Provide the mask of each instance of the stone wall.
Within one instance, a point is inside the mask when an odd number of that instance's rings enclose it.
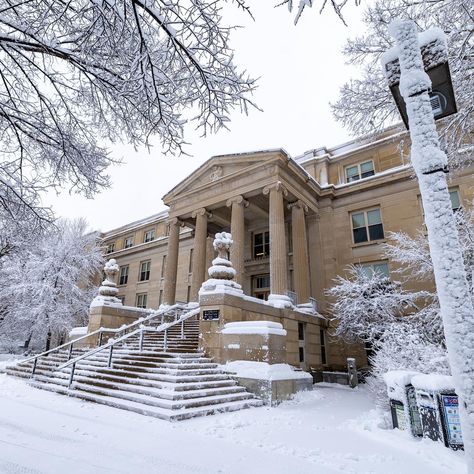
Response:
[[[251,349],[255,357],[262,357],[261,361],[265,361],[263,357],[268,357],[263,350],[259,353],[255,351],[257,343],[262,342],[249,338],[248,347],[231,349],[231,355],[228,346],[230,341],[229,336],[220,333],[226,323],[242,321],[270,321],[280,323],[287,332],[286,341],[285,360],[281,361],[294,366],[300,366],[299,355],[298,322],[305,324],[305,343],[306,363],[304,369],[308,370],[321,368],[320,328],[325,328],[326,320],[320,317],[303,313],[289,309],[276,308],[252,298],[235,296],[231,294],[217,294],[201,295],[200,300],[201,313],[200,318],[201,348],[211,357],[220,363],[226,363],[228,355],[232,356],[232,360],[248,360],[246,350]],[[209,321],[205,319],[207,311],[218,311],[219,319]],[[278,352],[283,350],[280,346],[275,347],[274,361],[278,356]]]

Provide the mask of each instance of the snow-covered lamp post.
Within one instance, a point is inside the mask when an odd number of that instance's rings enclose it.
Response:
[[[459,239],[452,211],[445,171],[447,167],[447,157],[440,147],[430,97],[431,81],[426,72],[420,50],[417,28],[413,21],[394,20],[389,27],[390,34],[394,37],[400,66],[400,92],[405,102],[410,129],[411,143],[411,161],[418,179],[424,210],[430,248],[450,364],[460,402],[461,420],[469,473],[474,474],[474,310],[466,276]],[[434,30],[433,35],[437,44],[446,47],[446,40],[440,30]],[[390,57],[389,53],[382,62],[386,73]]]

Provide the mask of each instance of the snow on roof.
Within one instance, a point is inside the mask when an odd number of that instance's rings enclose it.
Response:
[[[349,155],[363,151],[369,148],[375,147],[384,143],[396,140],[407,134],[406,130],[400,128],[400,123],[387,128],[377,135],[370,134],[360,137],[330,148],[324,147],[306,151],[302,154],[293,158],[300,165],[311,160],[325,158],[333,161],[337,159],[341,159]]]
[[[424,64],[425,70],[431,69],[434,67],[447,61],[447,42],[445,33],[439,27],[434,27],[418,34],[418,39]],[[400,65],[398,60],[400,53],[399,46],[394,46],[381,55],[380,61],[382,68],[390,86],[398,84],[400,80]]]
[[[437,374],[421,374],[413,377],[412,380],[412,385],[417,389],[421,389],[434,391],[449,390],[454,390],[454,380],[452,376]]]

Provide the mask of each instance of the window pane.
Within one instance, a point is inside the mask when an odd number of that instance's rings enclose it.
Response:
[[[376,240],[383,239],[384,237],[383,226],[382,224],[379,224],[375,225],[369,226],[369,232],[370,240]]]
[[[348,182],[353,181],[359,179],[359,172],[357,164],[356,166],[353,166],[346,168],[346,174],[347,180]]]
[[[379,209],[375,209],[367,212],[368,224],[370,226],[376,224],[380,224],[381,222],[380,211]]]
[[[367,229],[364,227],[356,229],[353,230],[354,239],[354,243],[359,243],[368,241],[367,233]]]
[[[374,170],[373,166],[373,162],[372,161],[368,161],[361,164],[361,173],[366,173]]]
[[[353,229],[359,228],[361,227],[365,227],[365,222],[364,213],[355,213],[357,214],[352,214],[352,225]]]
[[[451,206],[453,210],[459,209],[461,207],[460,204],[459,194],[457,190],[455,190],[449,192],[451,201]]]
[[[305,332],[304,323],[299,322],[298,325],[298,340],[300,341],[304,341],[305,337]]]
[[[372,265],[362,265],[360,268],[361,274],[368,278],[371,278],[373,274],[373,270]]]
[[[254,239],[254,243],[257,247],[257,245],[262,245],[263,243],[263,234],[261,233],[257,234],[256,233]]]
[[[388,264],[385,262],[381,263],[378,263],[373,265],[374,269],[374,273],[375,272],[386,277],[390,277],[389,276]]]

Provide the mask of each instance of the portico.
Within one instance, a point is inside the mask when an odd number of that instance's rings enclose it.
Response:
[[[190,301],[197,301],[199,289],[207,277],[206,263],[214,256],[209,256],[208,237],[225,230],[233,235],[234,244],[229,255],[237,274],[236,281],[243,286],[245,294],[253,295],[260,278],[269,275],[270,284],[268,300],[281,307],[307,303],[312,295],[306,221],[306,215],[317,215],[316,201],[317,185],[301,168],[291,161],[282,149],[261,152],[211,158],[194,173],[168,193],[163,199],[170,209],[167,261],[164,284],[163,303],[171,305],[175,302],[180,230],[181,226],[194,229],[194,244],[192,254],[190,281]]]

